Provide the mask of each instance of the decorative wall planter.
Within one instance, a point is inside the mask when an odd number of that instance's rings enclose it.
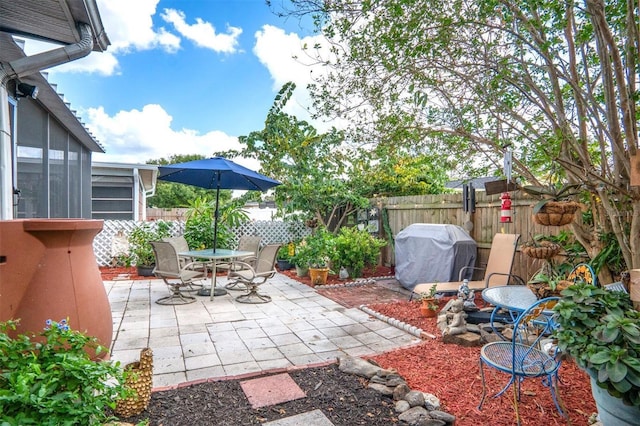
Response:
[[[0,306],[0,320],[21,319],[16,333],[39,332],[43,328],[47,319],[58,321],[67,317],[72,328],[97,338],[100,344],[109,348],[112,340],[112,319],[110,306],[94,254],[92,245],[94,237],[102,230],[103,220],[61,219],[27,219],[19,220],[0,221],[0,292],[2,299]]]

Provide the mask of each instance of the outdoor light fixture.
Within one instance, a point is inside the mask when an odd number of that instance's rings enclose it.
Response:
[[[34,85],[26,84],[28,83],[17,82],[16,87],[16,97],[30,97],[36,99],[38,92],[38,87]]]

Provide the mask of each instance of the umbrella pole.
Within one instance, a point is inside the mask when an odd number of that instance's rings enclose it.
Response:
[[[215,210],[214,213],[214,225],[213,247],[214,254],[217,247],[217,230],[218,226],[219,206],[219,191],[220,193],[219,181],[218,182],[218,186],[216,190]],[[218,179],[219,180],[219,176]]]
[[[214,229],[213,248],[213,252],[214,256],[217,246],[217,230],[218,226],[219,206],[220,179],[220,174],[218,172],[217,178],[216,199],[215,203],[214,220]],[[215,288],[217,268],[216,265],[217,260],[214,257],[212,267],[212,287],[209,294],[212,301],[214,296],[219,296],[227,294],[227,290]]]

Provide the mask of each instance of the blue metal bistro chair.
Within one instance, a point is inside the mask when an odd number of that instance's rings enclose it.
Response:
[[[516,415],[520,425],[517,403],[520,399],[520,384],[524,379],[533,378],[542,378],[543,384],[549,388],[556,407],[561,415],[566,416],[557,399],[556,391],[558,379],[557,375],[560,364],[560,359],[557,346],[553,344],[550,338],[551,333],[557,326],[553,318],[552,308],[561,299],[557,297],[549,297],[535,302],[519,315],[514,325],[513,335],[510,341],[500,341],[488,343],[482,347],[480,355],[480,369],[483,387],[482,397],[478,409],[482,408],[486,395],[486,385],[484,371],[484,366],[494,368],[510,376],[508,383],[493,397],[499,397],[512,385],[514,386]]]

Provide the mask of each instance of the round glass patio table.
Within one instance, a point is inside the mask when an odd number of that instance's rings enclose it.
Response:
[[[501,323],[505,321],[509,324],[514,324],[519,314],[523,312],[530,306],[537,301],[537,297],[530,288],[525,285],[507,285],[503,286],[490,287],[483,290],[482,295],[483,300],[495,307],[490,318],[490,324],[493,330],[497,335],[506,340],[506,339],[497,329],[494,325],[497,317],[499,316]],[[499,311],[506,311],[507,315],[498,315]]]

